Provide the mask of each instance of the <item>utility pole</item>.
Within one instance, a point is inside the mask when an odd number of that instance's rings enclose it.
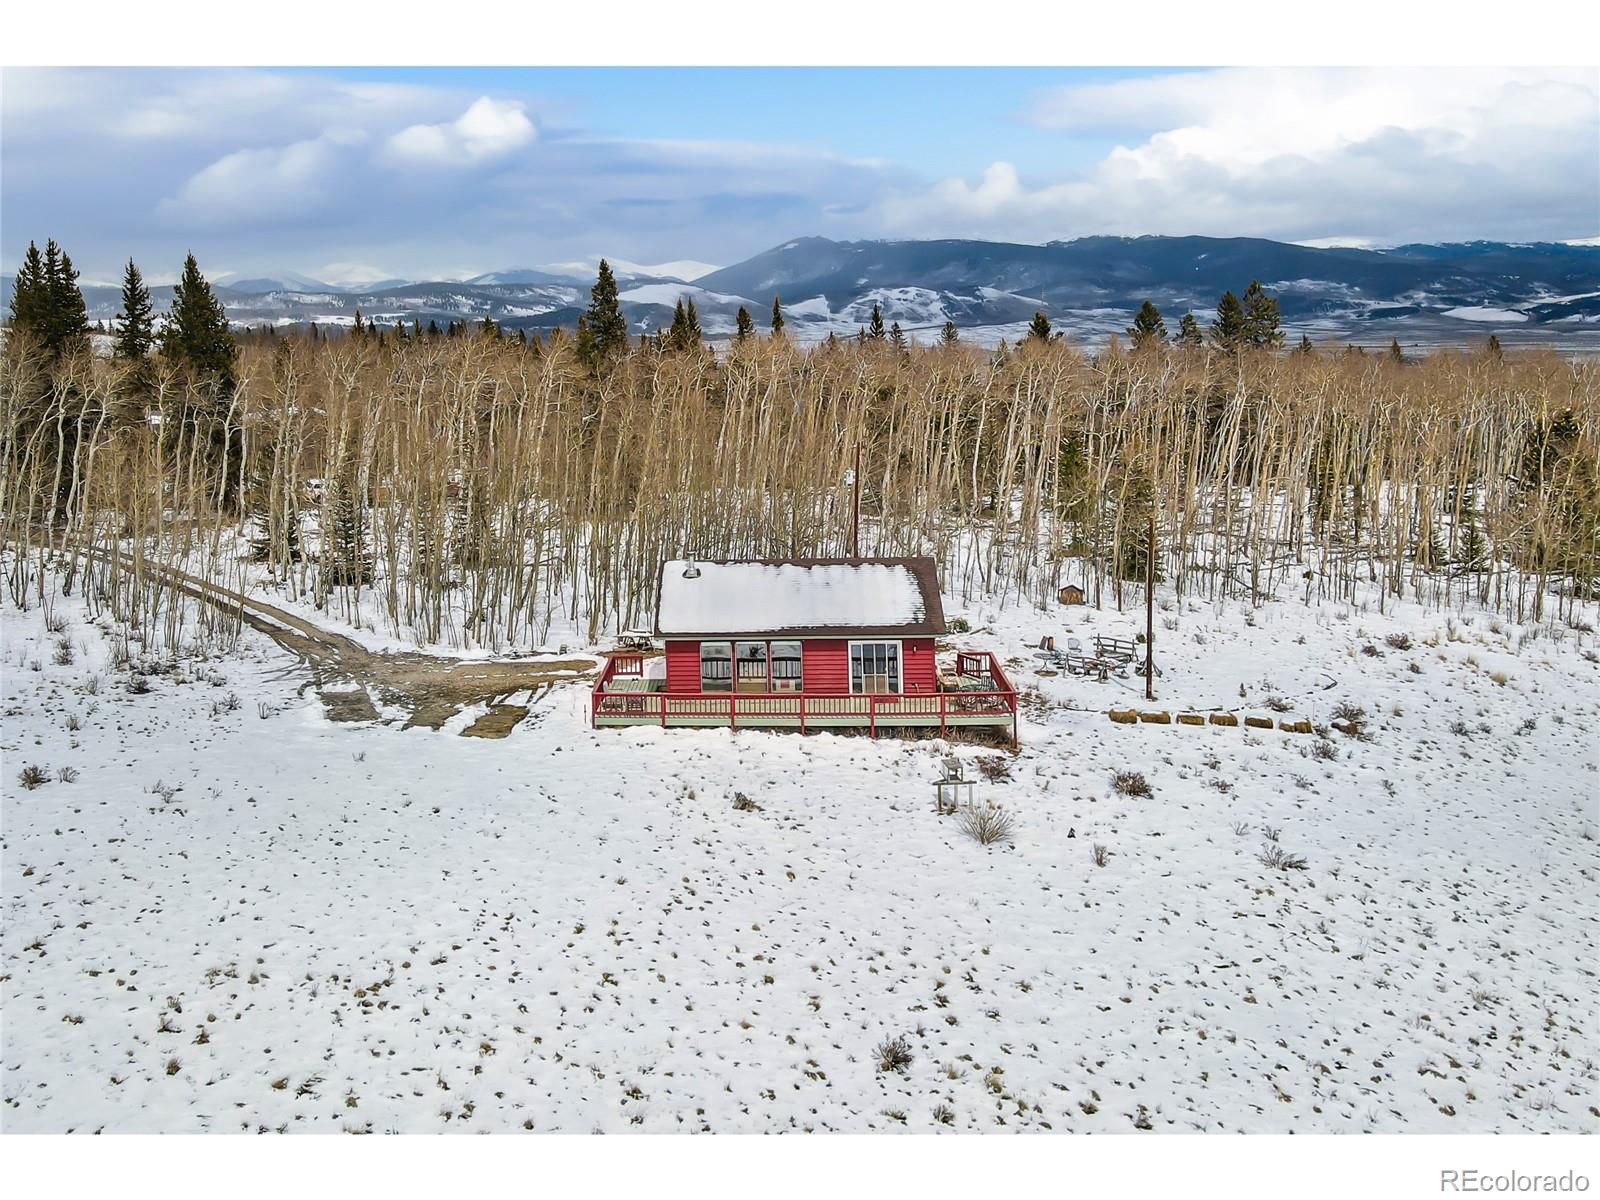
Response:
[[[852,473],[853,493],[853,518],[851,552],[853,558],[860,558],[859,539],[860,501],[861,484],[860,473],[860,446],[858,441],[855,449],[854,466]]]
[[[1154,676],[1153,651],[1155,565],[1155,524],[1154,509],[1152,505],[1147,538],[1147,568],[1146,593],[1147,621],[1146,644],[1145,685],[1145,696],[1147,700],[1154,700],[1153,681]]]

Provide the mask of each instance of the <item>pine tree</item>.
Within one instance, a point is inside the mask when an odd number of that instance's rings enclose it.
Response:
[[[959,339],[959,334],[956,325],[952,320],[947,319],[942,328],[941,333],[941,339],[944,345],[948,346],[956,344]]]
[[[50,285],[52,350],[58,356],[86,343],[90,330],[87,319],[85,301],[77,283],[79,275],[65,251],[60,252],[56,269],[53,275],[49,273],[49,254],[47,245],[46,264]]]
[[[1272,349],[1283,346],[1285,336],[1280,327],[1281,317],[1277,300],[1266,293],[1258,281],[1251,281],[1244,294],[1243,304],[1246,326],[1246,340],[1252,347]]]
[[[685,327],[688,332],[688,350],[698,350],[702,341],[706,341],[706,334],[702,333],[699,327],[699,313],[694,311],[694,299],[691,295],[683,304],[683,318],[685,318]]]
[[[199,270],[193,253],[187,256],[181,278],[175,290],[172,305],[160,335],[162,352],[170,358],[184,362],[197,372],[214,379],[224,394],[230,394],[235,383],[236,342],[229,328],[224,308]]]
[[[1397,338],[1391,340],[1391,345],[1388,352],[1390,359],[1397,364],[1403,364],[1405,361],[1403,351]]]
[[[613,273],[606,259],[600,259],[596,284],[591,288],[591,301],[585,316],[590,339],[589,352],[583,357],[593,365],[604,363],[615,355],[625,352],[628,344],[627,323],[620,309],[617,284]]]
[[[1308,356],[1314,352],[1314,347],[1308,335],[1303,333],[1300,341],[1296,349],[1297,353],[1304,356]]]
[[[366,335],[367,331],[360,309],[357,306],[354,311],[354,318],[352,328],[352,337],[358,340],[362,339]]]
[[[436,339],[442,336],[442,332],[435,319],[430,318],[426,333],[429,338]]]
[[[1482,570],[1488,559],[1488,549],[1478,517],[1475,485],[1469,482],[1462,485],[1461,491],[1459,523],[1456,532],[1456,564],[1461,573],[1475,573]]]
[[[487,339],[498,340],[502,337],[501,327],[491,317],[485,316],[480,327],[480,335]]]
[[[690,346],[687,315],[681,294],[675,305],[673,317],[667,332],[665,341],[667,349],[676,352],[683,352],[688,350]]]
[[[150,294],[134,261],[130,258],[127,264],[122,289],[122,310],[118,318],[114,347],[114,356],[125,361],[143,364],[154,343],[153,317]]]
[[[882,341],[886,336],[886,330],[878,303],[875,301],[872,307],[865,336],[873,340]]]
[[[1493,334],[1490,334],[1486,346],[1486,351],[1491,358],[1497,361],[1501,361],[1503,356],[1502,348],[1497,336]]]
[[[781,336],[786,322],[782,312],[779,295],[775,293],[773,301],[770,327],[773,338]]]
[[[43,342],[48,321],[49,300],[45,280],[43,259],[35,243],[31,241],[15,280],[11,304],[12,324],[15,329],[23,330]]]
[[[1047,342],[1051,337],[1051,325],[1044,311],[1036,311],[1030,323],[1027,337]]]
[[[1203,335],[1197,320],[1191,312],[1187,312],[1180,318],[1179,329],[1176,339],[1176,344],[1181,347],[1190,348],[1200,348],[1203,344]]]
[[[1133,324],[1127,331],[1131,339],[1134,351],[1164,343],[1168,340],[1168,332],[1159,309],[1150,300],[1145,300],[1137,312]]]
[[[753,322],[749,313],[745,307],[740,306],[736,315],[736,337],[738,341],[743,341],[750,337],[754,330]]]
[[[897,321],[891,325],[889,336],[890,342],[895,349],[902,352],[907,351],[908,345],[906,337]]]
[[[78,274],[69,258],[51,238],[42,256],[32,242],[16,278],[11,306],[13,326],[28,332],[42,350],[54,360],[85,344],[90,331],[83,296],[77,285]]]
[[[1238,297],[1232,291],[1228,291],[1220,298],[1210,332],[1211,340],[1219,349],[1238,352],[1248,344],[1249,332],[1245,311]]]

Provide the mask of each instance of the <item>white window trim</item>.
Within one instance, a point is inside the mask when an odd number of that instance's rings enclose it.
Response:
[[[905,664],[904,639],[890,638],[863,638],[859,639],[847,639],[846,666],[852,695],[882,694],[889,695],[905,695]],[[899,688],[897,692],[879,693],[856,692],[854,674],[851,665],[854,647],[865,645],[894,645],[897,649]]]

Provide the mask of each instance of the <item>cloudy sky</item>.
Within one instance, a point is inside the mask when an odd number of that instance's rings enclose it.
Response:
[[[688,259],[723,265],[802,234],[836,237],[977,237],[1033,242],[1095,234],[1214,234],[1379,244],[1470,239],[1563,240],[1600,236],[1600,80],[1593,69],[1240,68],[1207,70],[1035,69],[6,69],[0,84],[0,266],[11,272],[30,238],[57,237],[89,278],[112,278],[131,253],[154,279],[168,277],[191,247],[211,274],[295,271],[335,282],[462,276],[509,267],[615,258],[642,264]]]

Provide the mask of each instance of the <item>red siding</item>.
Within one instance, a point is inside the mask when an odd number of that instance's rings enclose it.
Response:
[[[848,694],[850,690],[850,679],[847,641],[840,639],[806,639],[802,644],[803,690],[808,695],[831,695]]]
[[[665,691],[669,693],[694,693],[700,690],[699,640],[668,640],[665,644],[666,674]]]
[[[933,638],[909,638],[902,641],[903,677],[903,687],[906,692],[933,693],[936,683],[936,670]]]
[[[803,691],[809,695],[841,695],[850,693],[848,641],[844,639],[805,639],[802,643]],[[666,677],[665,692],[673,694],[697,693],[700,689],[700,640],[672,639],[665,642]],[[902,638],[902,686],[906,692],[933,692],[936,688],[936,670],[933,638]]]

